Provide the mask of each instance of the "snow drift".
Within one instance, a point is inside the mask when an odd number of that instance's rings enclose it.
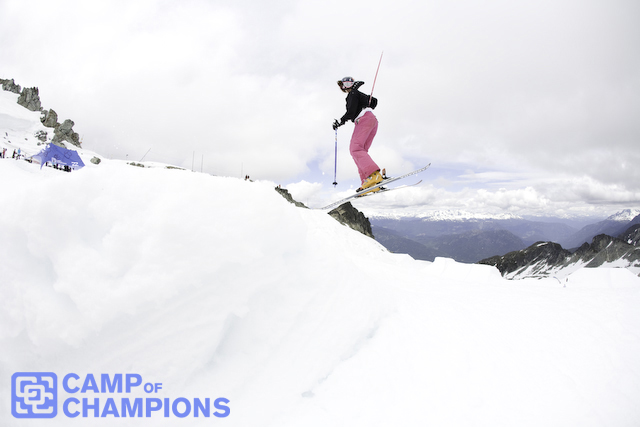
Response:
[[[0,256],[5,267],[1,289],[0,343],[2,347],[1,424],[22,425],[10,415],[10,377],[14,372],[101,373],[136,373],[152,383],[163,384],[156,397],[224,397],[230,401],[226,425],[296,426],[301,425],[634,425],[640,420],[640,399],[639,279],[623,269],[579,270],[563,287],[555,280],[506,282],[494,267],[459,264],[442,258],[431,264],[387,252],[377,242],[337,223],[324,212],[296,208],[276,193],[270,183],[255,183],[177,170],[139,168],[110,160],[70,174],[9,159],[0,162],[0,180],[15,184],[5,187],[0,215]],[[160,425],[208,425],[216,419],[165,417],[160,410],[134,423]],[[47,425],[68,425],[69,419],[60,414]]]

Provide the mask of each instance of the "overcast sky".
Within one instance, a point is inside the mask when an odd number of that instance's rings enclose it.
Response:
[[[393,176],[432,162],[421,187],[374,198],[381,207],[424,204],[426,208],[449,208],[527,213],[581,212],[606,213],[640,205],[640,4],[637,0],[359,1],[244,0],[106,1],[0,0],[0,78],[14,78],[19,85],[39,87],[44,108],[55,108],[61,120],[72,119],[85,147],[111,158],[165,162],[218,175],[249,176],[285,185],[311,204],[332,200],[358,185],[356,168],[347,150],[353,124],[338,129],[338,188],[333,188],[335,134],[330,123],[344,113],[344,97],[335,82],[346,74],[366,82],[361,91],[370,93],[380,55],[384,53],[375,89],[379,129],[370,154]]]

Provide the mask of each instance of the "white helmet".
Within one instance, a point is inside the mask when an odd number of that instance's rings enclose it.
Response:
[[[340,80],[337,83],[342,91],[345,92],[353,87],[354,83],[354,79],[351,77],[345,77]]]

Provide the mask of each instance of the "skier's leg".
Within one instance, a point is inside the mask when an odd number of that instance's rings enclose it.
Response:
[[[378,127],[378,123],[377,119],[373,114],[369,113],[371,117],[366,118],[372,120],[374,123],[372,128],[366,140],[365,141],[364,147],[367,152],[367,154],[372,144],[373,140],[376,135]],[[364,115],[367,116],[367,114]]]
[[[359,119],[355,126],[350,145],[350,152],[356,164],[362,183],[372,174],[380,169],[369,155],[368,150],[370,147],[377,131],[378,121],[372,113],[368,112]]]

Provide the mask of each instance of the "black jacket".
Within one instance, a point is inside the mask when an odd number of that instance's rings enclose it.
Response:
[[[377,104],[377,99],[373,97],[371,99],[371,105],[369,105],[370,96],[363,93],[356,89],[349,92],[346,98],[346,113],[342,116],[341,120],[341,124],[343,124],[348,120],[354,121],[356,119],[363,109],[369,107],[374,108]]]

